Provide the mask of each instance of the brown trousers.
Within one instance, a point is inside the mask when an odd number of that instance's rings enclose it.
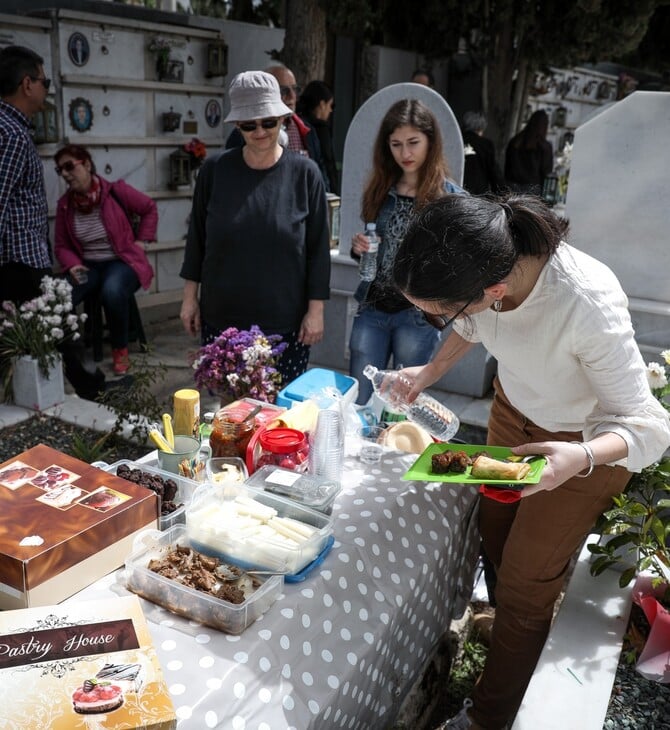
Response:
[[[498,730],[513,718],[522,700],[549,631],[555,602],[563,586],[569,563],[600,514],[611,506],[611,498],[623,491],[632,474],[621,467],[598,466],[588,478],[574,477],[552,491],[543,491],[512,504],[503,504],[484,497],[480,498],[479,527],[485,551],[498,571],[495,595],[497,604],[489,654],[482,674],[473,693],[472,718],[486,730]],[[532,423],[510,404],[496,378],[496,391],[489,421],[488,440],[489,445],[513,446],[531,442],[583,440],[580,432],[549,432]]]

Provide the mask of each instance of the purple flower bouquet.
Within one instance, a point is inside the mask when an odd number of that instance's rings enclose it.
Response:
[[[257,325],[252,325],[250,330],[242,330],[232,327],[225,330],[213,340],[199,349],[193,358],[194,378],[198,388],[206,388],[224,400],[235,400],[245,396],[272,403],[281,384],[281,377],[276,368],[277,359],[287,347],[280,335],[265,335]]]

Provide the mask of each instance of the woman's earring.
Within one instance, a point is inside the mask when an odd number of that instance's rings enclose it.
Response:
[[[495,324],[494,333],[494,337],[497,338],[498,316],[501,310],[502,306],[502,299],[494,300],[493,306],[495,313],[496,311]]]

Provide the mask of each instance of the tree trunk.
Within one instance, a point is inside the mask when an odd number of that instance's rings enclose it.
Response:
[[[280,60],[292,70],[299,84],[304,85],[312,80],[323,79],[325,74],[327,44],[326,13],[317,0],[286,0],[286,12],[284,45],[279,55]]]
[[[504,161],[504,152],[510,137],[509,133],[512,104],[510,79],[514,78],[515,71],[524,78],[516,81],[523,83],[525,78],[525,68],[521,69],[516,61],[517,57],[514,46],[514,31],[512,23],[500,23],[500,29],[494,40],[494,49],[487,67],[487,93],[488,123],[486,134],[494,143],[497,156],[502,165]]]

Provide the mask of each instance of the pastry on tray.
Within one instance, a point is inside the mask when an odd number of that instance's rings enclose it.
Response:
[[[531,469],[531,465],[527,463],[501,461],[501,460],[494,459],[485,454],[480,454],[473,460],[471,470],[471,476],[475,478],[500,480],[517,481],[523,480],[529,473]]]

